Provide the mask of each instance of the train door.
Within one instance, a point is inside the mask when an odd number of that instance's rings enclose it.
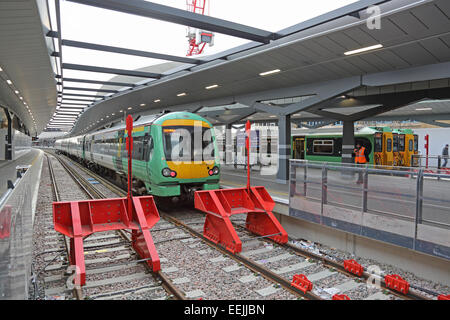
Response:
[[[406,134],[406,139],[405,164],[407,166],[412,166],[412,164],[411,160],[413,155],[416,154],[415,151],[415,136],[411,134]]]
[[[377,165],[383,165],[383,134],[380,132],[376,132],[374,135],[374,164]]]
[[[303,136],[294,136],[293,139],[292,145],[293,155],[292,159],[304,159],[305,157],[305,137]]]
[[[384,132],[383,135],[383,144],[384,148],[383,153],[383,165],[388,166],[392,166],[394,161],[393,144],[393,136],[392,132]]]
[[[86,136],[83,136],[81,142],[82,140],[82,154],[81,158],[84,160],[86,156]]]
[[[393,165],[396,166],[400,166],[401,160],[400,161],[399,144],[399,134],[397,133],[393,133]]]
[[[124,135],[125,134],[125,130],[119,130],[117,140],[118,138],[117,156],[112,158],[114,163],[115,161],[115,166],[118,172],[124,173],[124,169],[122,159],[122,157],[126,157],[126,154],[121,154],[124,152],[126,143]]]
[[[407,164],[408,162],[406,148],[406,142],[407,142],[405,134],[399,134],[398,137],[398,150],[400,163],[397,165],[402,166],[408,166]]]
[[[418,156],[417,155],[419,154],[418,146],[419,140],[418,135],[413,135],[414,139],[414,155]],[[417,166],[419,165],[419,161],[418,157],[413,157],[415,158],[414,159],[411,164],[411,166]]]

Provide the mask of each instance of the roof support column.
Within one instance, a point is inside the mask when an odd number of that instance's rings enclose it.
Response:
[[[232,154],[233,150],[232,135],[232,124],[230,123],[231,124],[226,124],[225,129],[225,163],[226,165],[230,165],[233,163]]]
[[[343,124],[343,130],[342,151],[342,163],[353,163],[353,160],[352,155],[355,147],[354,146],[354,122],[352,121],[344,121]]]
[[[291,146],[290,142],[291,132],[291,115],[280,115],[278,123],[279,134],[278,139],[278,164],[277,181],[278,183],[287,184],[289,180],[289,161],[291,154]]]

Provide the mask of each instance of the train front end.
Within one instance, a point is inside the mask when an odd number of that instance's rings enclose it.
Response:
[[[195,192],[199,190],[210,190],[219,189],[220,171],[220,163],[217,145],[213,126],[209,121],[195,114],[183,112],[175,112],[163,116],[156,121],[152,127],[157,131],[154,137],[161,140],[155,142],[155,144],[160,146],[159,166],[153,166],[152,177],[158,177],[158,183],[152,187],[152,194],[163,197],[172,197],[172,200],[193,201]]]

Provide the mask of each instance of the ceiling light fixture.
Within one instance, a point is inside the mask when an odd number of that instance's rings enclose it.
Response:
[[[414,110],[419,111],[429,111],[433,109],[430,107],[426,108],[417,108]]]
[[[153,100],[155,101],[153,102],[157,103],[161,101],[160,99]]]
[[[265,76],[270,75],[281,72],[281,70],[280,69],[277,69],[273,70],[265,72],[258,74],[261,76]]]
[[[184,93],[180,93],[176,95],[179,97],[184,96],[188,95],[187,94],[183,92]]]
[[[213,85],[205,87],[205,89],[209,90],[214,89],[220,86],[216,84]]]
[[[344,55],[352,55],[356,54],[373,50],[378,49],[383,47],[383,45],[382,44],[378,44],[376,45],[375,45],[359,49],[350,51],[344,53]]]

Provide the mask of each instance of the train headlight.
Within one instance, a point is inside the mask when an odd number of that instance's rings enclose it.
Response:
[[[168,168],[164,168],[162,171],[162,175],[165,177],[170,177],[175,178],[177,176],[177,172],[174,171]]]
[[[219,168],[218,167],[214,167],[213,169],[213,173],[214,175],[218,175],[219,173]]]
[[[168,168],[164,168],[162,171],[162,175],[165,177],[170,177],[171,175],[171,170]]]

